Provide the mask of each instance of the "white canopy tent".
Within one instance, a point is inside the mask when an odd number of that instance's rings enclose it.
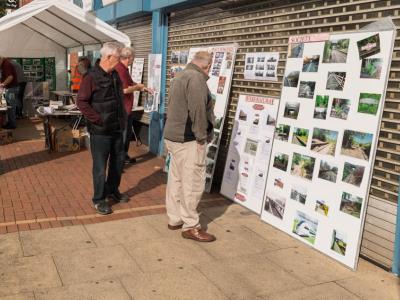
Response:
[[[8,57],[31,57],[35,58],[46,57],[55,57],[56,61],[57,89],[66,89],[66,80],[67,50],[70,48],[82,47],[82,51],[86,46],[104,43],[110,41],[118,41],[129,47],[130,41],[128,36],[70,2],[66,0],[36,0],[7,15],[0,19],[0,55]]]

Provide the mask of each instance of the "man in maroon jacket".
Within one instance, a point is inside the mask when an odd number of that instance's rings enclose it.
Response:
[[[2,57],[0,55],[0,67],[1,71],[0,88],[5,88],[5,96],[7,104],[10,108],[7,111],[8,119],[8,123],[3,127],[6,129],[16,129],[16,112],[17,106],[18,84],[17,75],[14,67],[8,58]]]

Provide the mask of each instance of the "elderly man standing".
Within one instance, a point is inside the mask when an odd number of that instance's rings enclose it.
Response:
[[[2,57],[0,55],[0,65],[1,73],[0,88],[5,88],[5,97],[7,105],[11,107],[7,110],[8,119],[8,123],[3,127],[6,129],[16,129],[16,111],[17,107],[18,85],[17,75],[14,66],[8,58]]]
[[[201,242],[211,242],[215,240],[214,236],[201,229],[197,207],[203,193],[205,182],[205,160],[207,143],[212,135],[214,119],[210,93],[207,85],[208,75],[212,60],[212,55],[204,50],[195,54],[193,59],[182,72],[178,74],[171,83],[168,113],[164,134],[166,146],[172,155],[167,186],[166,199],[167,214],[169,218],[168,228],[172,230],[182,229],[182,237]]]
[[[123,166],[124,155],[123,138],[123,131],[125,130],[126,118],[126,114],[123,102],[123,93],[122,84],[118,75],[114,68],[119,62],[122,46],[118,43],[110,42],[104,44],[101,50],[101,61],[84,76],[78,93],[77,104],[79,108],[87,120],[87,125],[90,136],[90,145],[93,162],[93,170],[92,170],[94,190],[93,202],[98,214],[108,214],[112,213],[111,208],[105,199],[109,197],[118,202],[126,202],[130,199],[125,195],[120,193],[119,188]],[[106,177],[106,169],[108,163],[108,171]]]

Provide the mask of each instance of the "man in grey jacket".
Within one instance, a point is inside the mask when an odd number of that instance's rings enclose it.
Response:
[[[169,172],[166,195],[166,207],[169,220],[168,228],[172,230],[182,229],[182,237],[202,242],[211,242],[215,240],[214,236],[201,229],[197,207],[203,193],[205,182],[205,160],[207,143],[212,135],[214,121],[214,117],[210,93],[207,85],[208,75],[212,60],[212,55],[204,50],[195,54],[192,60],[183,71],[178,74],[171,83],[168,112],[164,135],[166,145],[172,156]]]

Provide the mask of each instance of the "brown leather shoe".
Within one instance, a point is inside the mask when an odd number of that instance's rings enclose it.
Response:
[[[175,225],[172,225],[168,224],[168,229],[173,230],[177,230],[182,228],[183,224],[177,225],[173,226]]]
[[[210,234],[199,228],[195,228],[188,230],[184,231],[181,233],[182,237],[188,239],[192,239],[199,242],[212,242],[216,240],[216,238],[215,236]]]

